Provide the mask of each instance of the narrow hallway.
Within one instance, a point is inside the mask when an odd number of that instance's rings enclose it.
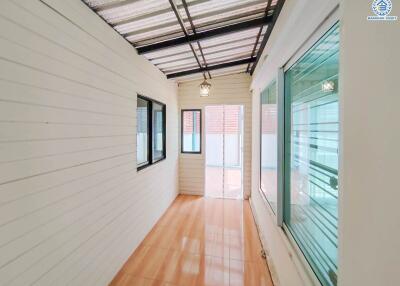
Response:
[[[114,279],[111,285],[125,286],[130,285],[180,285],[184,286],[197,285],[258,285],[273,285],[266,263],[260,256],[261,246],[256,228],[248,201],[215,199],[194,196],[180,195],[171,206],[132,255]]]

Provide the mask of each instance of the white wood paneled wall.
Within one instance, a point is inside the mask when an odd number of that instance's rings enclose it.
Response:
[[[205,163],[205,139],[204,135],[205,117],[205,106],[223,104],[244,105],[244,152],[243,156],[244,160],[244,179],[243,183],[245,198],[250,194],[251,178],[251,137],[252,115],[252,102],[250,90],[251,77],[247,74],[236,74],[218,77],[208,80],[212,85],[209,97],[200,97],[199,92],[199,86],[202,80],[180,83],[178,89],[179,105],[180,109],[202,109],[202,154],[180,154],[179,159],[179,177],[180,193],[187,194],[204,195],[204,189],[205,173],[204,169]]]
[[[178,193],[178,109],[176,84],[166,80],[164,75],[136,53],[131,46],[79,0],[0,0],[0,285],[107,285]],[[167,159],[140,172],[136,172],[136,96],[137,92],[167,104]]]

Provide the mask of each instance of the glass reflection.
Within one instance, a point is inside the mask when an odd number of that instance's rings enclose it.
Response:
[[[269,203],[274,213],[276,213],[277,203],[277,128],[278,124],[277,119],[277,111],[276,82],[274,81],[261,93],[261,177],[261,183],[260,181],[261,190]]]
[[[286,142],[286,152],[290,154],[289,161],[285,162],[286,166],[290,166],[290,174],[286,173],[285,208],[284,220],[314,271],[323,285],[336,285],[337,262],[338,190],[339,121],[338,90],[339,50],[339,25],[337,24],[326,34],[296,63],[285,73],[285,98],[289,99],[285,109],[290,116],[287,121],[291,124],[286,126],[286,138],[291,139]]]

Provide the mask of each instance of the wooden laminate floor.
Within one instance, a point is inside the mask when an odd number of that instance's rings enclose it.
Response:
[[[168,285],[172,286],[211,285],[219,286],[228,285],[244,285],[253,286],[273,285],[266,263],[260,256],[261,247],[257,232],[248,201],[215,199],[180,195],[171,206],[125,264],[110,285],[115,286],[143,286]]]

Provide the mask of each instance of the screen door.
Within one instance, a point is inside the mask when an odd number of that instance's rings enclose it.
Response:
[[[215,105],[213,106],[206,106],[205,111],[205,140],[206,145],[205,172],[205,195],[208,197],[222,198],[243,199],[243,105]]]

